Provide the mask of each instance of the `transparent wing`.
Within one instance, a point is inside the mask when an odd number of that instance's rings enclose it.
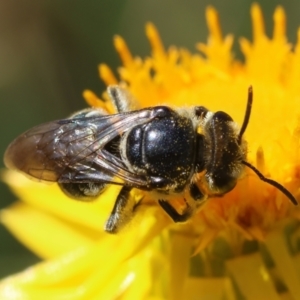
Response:
[[[70,119],[60,120],[40,125],[29,130],[20,136],[11,143],[6,151],[4,160],[5,164],[8,168],[16,169],[38,180],[56,182],[104,182],[120,184],[120,180],[137,187],[142,187],[147,185],[145,178],[130,172],[119,157],[104,149],[107,144],[134,126],[148,122],[155,117],[155,110],[149,108],[127,113],[112,115],[101,115],[89,117],[77,117]]]

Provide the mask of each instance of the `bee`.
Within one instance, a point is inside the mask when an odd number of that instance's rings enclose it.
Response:
[[[63,192],[72,198],[87,201],[95,199],[102,193],[108,184],[122,185],[120,191],[115,201],[114,206],[104,228],[108,233],[116,233],[131,219],[138,204],[133,198],[131,190],[137,189],[155,194],[161,207],[174,222],[186,222],[208,198],[224,195],[234,188],[242,174],[245,166],[253,170],[261,180],[279,189],[293,204],[298,205],[295,197],[284,187],[277,182],[267,178],[246,160],[247,146],[243,136],[249,121],[253,98],[252,86],[248,90],[248,99],[243,123],[240,129],[227,113],[220,111],[214,113],[202,106],[174,109],[167,106],[156,106],[135,110],[136,105],[126,90],[117,85],[108,87],[107,92],[117,113],[109,114],[101,109],[86,109],[74,114],[70,118],[51,122],[34,127],[18,137],[11,143],[6,151],[4,160],[7,167],[18,170],[35,179],[42,181],[57,182]],[[181,213],[177,211],[168,199],[175,195],[184,197],[185,206]]]

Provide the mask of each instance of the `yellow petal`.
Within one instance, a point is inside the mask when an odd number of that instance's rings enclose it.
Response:
[[[119,191],[120,187],[111,186],[105,191],[100,200],[87,203],[79,201],[75,201],[65,196],[56,184],[45,184],[29,180],[22,175],[14,171],[6,171],[3,175],[3,179],[10,187],[16,195],[26,203],[70,222],[84,226],[102,233],[103,229],[103,226],[109,215]]]
[[[53,216],[22,203],[19,202],[0,212],[1,222],[23,243],[32,251],[37,255],[43,258],[51,258],[73,250],[82,247],[90,246],[94,240],[87,234],[83,234],[88,230],[79,230],[78,226],[72,226]]]

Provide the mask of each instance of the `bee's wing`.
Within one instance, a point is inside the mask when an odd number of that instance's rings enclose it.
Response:
[[[74,182],[101,181],[114,183],[114,177],[117,177],[125,182],[137,187],[147,185],[144,179],[130,172],[119,158],[104,149],[105,145],[134,126],[148,122],[155,117],[151,108],[132,112],[112,115],[76,118],[56,121],[40,125],[31,129],[20,136],[11,143],[6,151],[4,160],[7,167],[12,169],[16,169],[36,179],[45,181],[58,182]],[[116,180],[115,183],[120,183],[120,180]]]

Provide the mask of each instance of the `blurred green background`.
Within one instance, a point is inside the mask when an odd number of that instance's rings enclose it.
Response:
[[[0,109],[1,113],[0,124],[1,137],[0,142],[0,154],[2,158],[6,147],[18,134],[40,123],[65,117],[71,113],[86,106],[81,95],[84,89],[88,88],[100,94],[105,87],[98,77],[97,65],[103,61],[115,69],[121,63],[113,47],[112,38],[115,34],[119,34],[125,38],[133,54],[144,57],[150,54],[150,48],[144,33],[144,26],[147,21],[152,21],[158,28],[165,46],[176,45],[195,51],[195,44],[200,41],[204,42],[207,38],[207,29],[204,15],[206,6],[210,4],[216,7],[220,15],[223,33],[234,33],[235,37],[244,36],[251,38],[251,27],[249,11],[252,1],[244,0],[214,0],[210,1],[192,0],[91,0],[87,1],[73,0],[34,0],[20,1],[0,0]],[[39,260],[19,243],[0,224],[0,277],[19,271]],[[287,28],[289,41],[294,43],[296,39],[296,31],[299,26],[300,0],[274,1],[264,0],[259,2],[263,9],[266,20],[267,34],[272,34],[272,17],[275,7],[279,4],[284,5],[288,18]],[[0,183],[0,210],[16,200],[4,184]],[[234,49],[236,56],[242,58],[235,40]],[[1,161],[1,168],[5,167]]]

